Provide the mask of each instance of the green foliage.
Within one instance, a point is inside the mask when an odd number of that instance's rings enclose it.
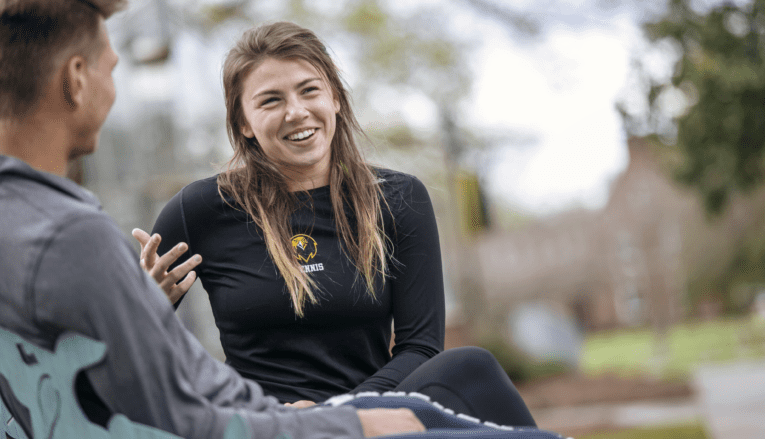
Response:
[[[755,318],[735,318],[705,322],[696,322],[680,324],[671,328],[663,340],[649,329],[631,329],[591,334],[586,337],[580,366],[583,372],[590,374],[613,373],[624,376],[633,376],[656,372],[668,378],[677,378],[688,377],[699,363],[704,362],[728,361],[736,359],[759,359],[765,357],[765,351],[761,342],[765,335],[765,324]],[[662,359],[663,364],[657,364],[657,354],[667,356]]]
[[[398,86],[410,86],[424,93],[439,104],[453,101],[462,97],[469,87],[470,75],[464,61],[465,47],[452,39],[439,24],[439,20],[445,17],[432,10],[424,10],[406,19],[394,16],[382,6],[378,0],[358,0],[350,1],[345,13],[340,19],[344,28],[364,48],[358,52],[358,64],[366,81],[391,84]]]
[[[641,428],[618,431],[614,431],[595,433],[582,436],[577,436],[577,439],[707,439],[708,437],[702,425],[698,424],[692,424],[690,425],[682,425],[665,427],[649,428]]]
[[[690,0],[670,0],[664,14],[657,20],[644,24],[644,29],[654,48],[663,48],[664,53],[675,53],[678,57],[670,78],[658,78],[643,74],[645,100],[648,104],[647,114],[635,115],[621,107],[629,134],[662,138],[664,145],[659,151],[679,181],[696,189],[703,201],[708,218],[729,224],[738,234],[732,234],[718,228],[714,232],[729,243],[717,245],[718,257],[711,261],[691,256],[700,264],[688,266],[687,300],[690,310],[695,311],[701,304],[713,302],[721,304],[723,312],[731,314],[746,312],[757,284],[765,283],[765,242],[762,238],[763,203],[756,192],[765,182],[765,42],[765,0],[747,2],[710,2],[708,9],[698,9],[699,4]],[[735,210],[747,204],[754,226],[744,230],[738,221],[730,221],[722,213]]]
[[[388,24],[387,16],[377,3],[373,1],[366,1],[357,5],[356,9],[352,9],[344,19],[346,29],[360,35],[375,36],[384,33]]]
[[[426,147],[416,135],[409,126],[402,124],[398,124],[389,127],[368,129],[367,133],[372,140],[377,144],[401,150],[415,149],[420,152],[422,147]]]
[[[722,313],[726,315],[744,315],[750,312],[750,307],[757,293],[765,289],[765,281],[763,271],[765,264],[765,254],[750,255],[751,247],[746,244],[736,252],[733,259],[723,272],[716,276],[702,276],[690,279],[687,286],[687,299],[689,308],[692,314],[698,315],[701,307],[711,304],[718,304]],[[760,252],[765,249],[759,248]]]
[[[685,160],[676,173],[679,180],[699,189],[708,212],[715,214],[722,212],[728,204],[731,194],[737,192],[747,193],[762,184],[765,179],[765,161],[762,154],[765,141],[765,48],[762,37],[765,32],[765,0],[755,0],[749,5],[739,7],[730,2],[714,7],[701,16],[690,7],[690,0],[671,0],[665,14],[657,21],[645,24],[644,28],[649,39],[657,44],[669,45],[679,50],[680,57],[670,81],[664,82],[651,80],[646,94],[651,111],[647,118],[650,132],[666,135],[667,118],[671,118],[662,106],[661,96],[668,91],[680,91],[689,105],[685,112],[676,117],[676,143]],[[628,119],[628,131],[631,125]]]
[[[203,25],[207,28],[216,26],[234,18],[240,18],[244,16],[241,4],[210,4],[202,7],[200,13],[204,18]]]
[[[488,336],[478,343],[478,345],[490,352],[494,356],[513,382],[517,384],[547,377],[558,375],[569,371],[569,368],[564,364],[552,362],[538,362],[533,359],[498,336]]]
[[[725,315],[739,315],[748,313],[755,296],[759,291],[765,290],[765,213],[765,191],[759,189],[758,193],[745,199],[738,197],[732,201],[730,212],[715,218],[717,222],[710,231],[710,239],[703,244],[688,249],[686,261],[687,272],[686,303],[691,314],[698,315],[701,308],[715,303]],[[698,235],[689,230],[689,240],[699,240]],[[694,251],[705,252],[703,256],[693,255]],[[692,242],[689,247],[695,246]]]

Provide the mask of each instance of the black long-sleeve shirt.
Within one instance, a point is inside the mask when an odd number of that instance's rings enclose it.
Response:
[[[179,242],[188,242],[189,250],[179,261],[199,252],[204,260],[196,270],[209,297],[228,363],[243,375],[258,382],[267,393],[286,403],[303,399],[322,401],[334,395],[351,392],[391,390],[417,367],[443,349],[444,331],[444,298],[441,259],[436,222],[431,203],[424,185],[414,177],[389,170],[377,170],[389,211],[384,207],[385,231],[393,244],[393,261],[389,261],[390,275],[374,301],[366,291],[366,284],[344,252],[334,223],[328,186],[298,194],[298,208],[291,218],[292,245],[301,264],[317,283],[318,305],[307,303],[303,319],[296,317],[283,280],[269,256],[260,230],[242,210],[233,208],[220,197],[215,176],[195,182],[179,192],[163,209],[152,231],[163,236],[159,252],[163,254]],[[391,319],[395,326],[395,345],[390,356]]]

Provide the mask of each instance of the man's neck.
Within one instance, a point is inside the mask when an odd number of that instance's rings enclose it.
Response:
[[[58,123],[41,123],[39,118],[32,117],[22,122],[10,123],[0,120],[0,154],[11,156],[21,160],[38,170],[61,176],[66,176],[69,155],[67,144],[69,137]]]

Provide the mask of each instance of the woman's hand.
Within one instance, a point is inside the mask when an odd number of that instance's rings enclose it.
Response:
[[[412,411],[406,408],[388,409],[361,409],[357,410],[357,414],[361,422],[365,438],[373,437],[426,431],[425,427]]]
[[[141,229],[137,228],[132,231],[132,236],[141,244],[140,264],[143,269],[154,278],[173,304],[177,302],[189,289],[196,279],[196,273],[192,269],[201,263],[202,259],[200,255],[195,255],[169,272],[167,270],[171,264],[177,260],[188,248],[187,244],[181,242],[161,257],[157,255],[157,250],[162,238],[159,234],[150,235]]]
[[[297,409],[310,407],[316,405],[316,403],[312,401],[306,400],[300,400],[293,403],[286,403],[283,405],[290,407],[299,408]]]

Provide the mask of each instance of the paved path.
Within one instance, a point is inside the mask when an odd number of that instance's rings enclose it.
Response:
[[[531,410],[540,427],[553,431],[582,431],[615,427],[620,428],[649,427],[699,422],[703,424],[710,439],[765,439],[765,361],[755,361],[716,365],[711,364],[700,366],[694,374],[692,382],[696,395],[691,398],[616,404],[597,404],[582,406]]]
[[[756,362],[738,363],[727,365],[708,365],[700,367],[694,375],[694,384],[703,421],[711,439],[730,439],[765,438],[765,362],[760,360]]]
[[[619,428],[650,427],[686,423],[694,423],[702,418],[697,402],[690,398],[683,399],[639,402],[615,404],[611,403],[595,404],[584,406],[565,407],[531,410],[540,428],[559,432],[586,431]]]

